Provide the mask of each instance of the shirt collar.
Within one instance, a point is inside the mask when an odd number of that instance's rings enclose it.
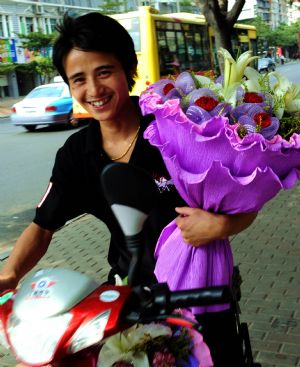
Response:
[[[90,152],[102,150],[102,148],[99,142],[102,138],[101,133],[100,126],[98,121],[94,119],[91,119],[89,124],[87,128],[86,141],[85,149],[85,153],[90,153]],[[148,124],[155,118],[151,115],[142,116],[141,112],[139,108],[140,113],[140,117],[141,131],[142,134],[148,125]],[[138,101],[140,99],[136,96],[132,96],[131,98],[134,102],[139,109]]]

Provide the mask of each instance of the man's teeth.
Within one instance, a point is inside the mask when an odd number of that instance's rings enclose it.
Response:
[[[98,101],[94,101],[90,102],[93,106],[97,107],[101,107],[102,106],[106,103],[107,103],[109,99],[105,99],[105,100]]]

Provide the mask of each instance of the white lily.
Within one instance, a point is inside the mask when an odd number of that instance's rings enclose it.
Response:
[[[277,82],[273,84],[273,89],[275,93],[278,92],[282,93],[283,94],[288,90],[291,84],[291,83],[285,76],[280,73],[276,72],[272,72],[268,75],[275,77],[277,81]]]
[[[300,112],[300,87],[292,83],[290,83],[290,85],[288,89],[285,94],[284,98],[285,104],[285,108],[286,112],[293,114],[294,113]]]
[[[266,84],[269,84],[268,74],[260,74],[258,71],[251,67],[247,66],[245,69],[244,74],[245,75],[247,79],[244,83],[248,91],[259,93],[261,92],[265,92],[265,88]]]
[[[252,61],[258,57],[252,55],[251,51],[247,51],[240,55],[236,62],[231,55],[226,49],[221,48],[217,51],[223,57],[224,61],[224,73],[223,92],[224,100],[234,106],[236,105],[236,90],[240,87],[244,74],[246,68],[248,64]]]
[[[238,58],[236,62],[231,55],[226,49],[220,48],[218,53],[221,54],[224,60],[224,88],[229,87],[236,83],[240,83],[242,81],[246,67],[252,61],[258,58],[257,56],[252,56],[252,51],[247,51],[242,53]]]
[[[274,112],[277,118],[281,118],[285,112],[292,114],[300,111],[300,87],[292,83],[283,75],[277,72],[270,73],[270,77],[275,77],[276,81],[272,86],[273,90],[273,94],[276,102],[274,107]]]
[[[136,346],[143,344],[143,341],[150,339],[154,339],[160,336],[171,336],[172,332],[169,327],[159,324],[152,323],[147,325],[136,325],[122,332],[107,338],[99,353],[98,363],[98,367],[110,367],[115,363],[119,361],[125,361],[133,364],[134,367],[150,367],[148,357],[146,353],[142,351],[136,351]]]

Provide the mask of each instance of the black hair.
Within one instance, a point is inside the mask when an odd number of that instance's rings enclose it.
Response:
[[[122,66],[127,78],[129,91],[131,91],[135,83],[134,77],[136,76],[137,57],[135,52],[133,40],[124,27],[116,20],[108,16],[96,12],[92,12],[75,18],[65,14],[62,21],[56,28],[59,33],[58,37],[55,41],[53,48],[53,56],[52,54],[53,63],[64,80],[68,85],[68,80],[64,68],[64,60],[68,53],[74,48],[84,51],[105,52],[111,53],[115,56]]]

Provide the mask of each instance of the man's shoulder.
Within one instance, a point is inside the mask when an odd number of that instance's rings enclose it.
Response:
[[[62,149],[71,151],[72,153],[76,153],[76,152],[80,154],[86,151],[88,146],[88,140],[89,142],[88,136],[94,134],[90,131],[93,129],[92,123],[90,121],[89,125],[82,128],[71,135],[68,138],[65,142],[62,148]]]

